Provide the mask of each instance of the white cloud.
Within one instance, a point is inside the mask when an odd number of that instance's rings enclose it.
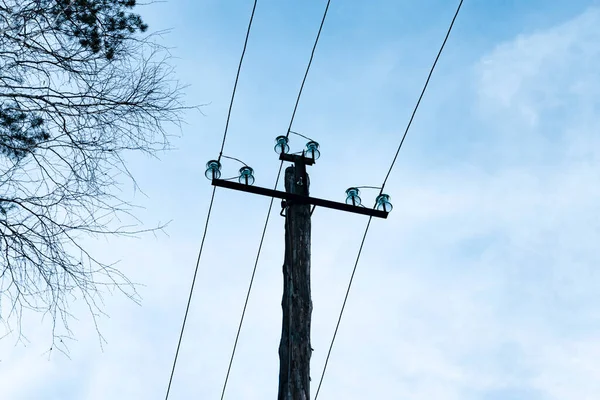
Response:
[[[577,17],[551,29],[517,37],[514,41],[500,45],[482,60],[479,69],[481,75],[480,100],[485,110],[509,114],[513,118],[520,116],[530,125],[536,125],[542,116],[546,117],[553,112],[563,112],[562,116],[572,122],[577,120],[572,117],[593,104],[600,87],[596,67],[600,58],[600,31],[597,27],[600,16],[600,10],[591,8]]]

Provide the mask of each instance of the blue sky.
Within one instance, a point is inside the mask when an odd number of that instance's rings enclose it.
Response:
[[[498,400],[596,399],[600,389],[600,312],[597,244],[600,239],[600,159],[599,116],[600,9],[597,1],[466,1],[387,186],[395,208],[387,221],[373,221],[319,399]],[[145,208],[138,213],[147,226],[171,220],[166,235],[88,243],[100,254],[115,260],[133,281],[143,283],[141,308],[119,294],[105,296],[106,317],[100,318],[100,328],[108,343],[101,349],[93,324],[80,303],[72,306],[78,318],[71,326],[78,340],[69,344],[71,360],[55,352],[48,360],[49,333],[39,315],[28,315],[24,325],[29,342],[16,344],[11,334],[0,341],[0,384],[3,399],[163,399],[212,188],[204,176],[204,163],[218,155],[230,95],[252,1],[170,1],[147,6],[143,12],[152,29],[173,29],[163,40],[171,48],[180,81],[187,84],[187,103],[205,105],[200,112],[189,112],[171,151],[157,160],[131,155],[131,167],[146,195],[135,193],[126,181],[123,192]],[[342,201],[347,186],[380,185],[456,6],[455,1],[333,1],[293,127],[322,144],[322,158],[311,169],[311,193],[316,196]],[[268,199],[219,189],[170,399],[219,398],[268,204]],[[273,186],[279,162],[272,149],[274,138],[286,131],[325,2],[259,1],[224,151],[254,167],[258,186]],[[274,210],[225,399],[263,399],[276,397],[281,314],[283,222]],[[318,208],[313,217],[312,278],[313,302],[313,396],[366,221],[363,217]],[[223,175],[234,176],[240,166],[227,160]],[[291,136],[291,149],[300,151],[306,140]],[[364,203],[372,202],[376,193],[363,192]]]

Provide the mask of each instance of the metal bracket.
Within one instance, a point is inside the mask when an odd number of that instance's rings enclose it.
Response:
[[[287,161],[295,163],[301,163],[307,165],[314,165],[315,161],[311,158],[301,155],[289,154],[285,153],[281,153],[279,157],[279,159],[283,161]]]
[[[387,218],[389,212],[357,206],[350,205],[343,203],[302,195],[274,190],[260,187],[242,184],[235,182],[218,179],[213,179],[211,183],[215,186],[256,194],[283,199],[289,207],[291,201],[295,204],[310,204],[317,206],[334,209],[380,218]]]

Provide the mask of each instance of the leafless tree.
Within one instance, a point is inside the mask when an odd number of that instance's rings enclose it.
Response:
[[[166,50],[156,44],[139,15],[132,13],[136,0],[0,0],[0,320],[8,328],[16,323],[20,333],[23,312],[28,309],[47,314],[53,321],[52,337],[55,342],[71,334],[69,304],[83,298],[94,318],[101,312],[101,294],[108,289],[117,289],[136,299],[135,288],[115,266],[95,257],[82,243],[89,236],[135,234],[135,227],[124,226],[121,217],[131,215],[132,205],[118,198],[116,186],[125,175],[135,183],[123,159],[129,151],[143,152],[151,155],[168,147],[168,137],[164,128],[170,123],[179,123],[183,106],[180,101],[181,87],[174,79]]]

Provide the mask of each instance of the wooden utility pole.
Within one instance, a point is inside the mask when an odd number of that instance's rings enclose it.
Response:
[[[282,323],[282,334],[279,349],[280,367],[278,400],[310,400],[310,360],[312,351],[310,341],[310,333],[312,306],[310,286],[310,243],[311,237],[310,204],[295,203],[288,200],[285,211],[285,255],[283,267],[284,287],[282,299],[283,318]],[[306,172],[305,164],[300,161],[287,168],[285,172],[285,192],[308,196],[308,176]]]
[[[285,220],[285,252],[283,268],[284,286],[282,301],[283,316],[281,337],[279,349],[280,366],[278,400],[310,400],[310,360],[312,353],[310,337],[312,306],[310,286],[311,205],[380,218],[387,218],[391,207],[388,195],[380,194],[373,209],[361,205],[358,187],[348,188],[346,203],[342,203],[309,196],[309,178],[306,172],[306,166],[313,165],[320,154],[318,143],[310,141],[301,155],[288,153],[287,136],[279,136],[276,140],[276,150],[281,161],[294,163],[285,170],[285,192],[261,187],[252,186],[254,182],[253,169],[245,165],[240,170],[239,183],[221,179],[221,163],[217,160],[209,160],[205,174],[215,186],[281,199]]]

